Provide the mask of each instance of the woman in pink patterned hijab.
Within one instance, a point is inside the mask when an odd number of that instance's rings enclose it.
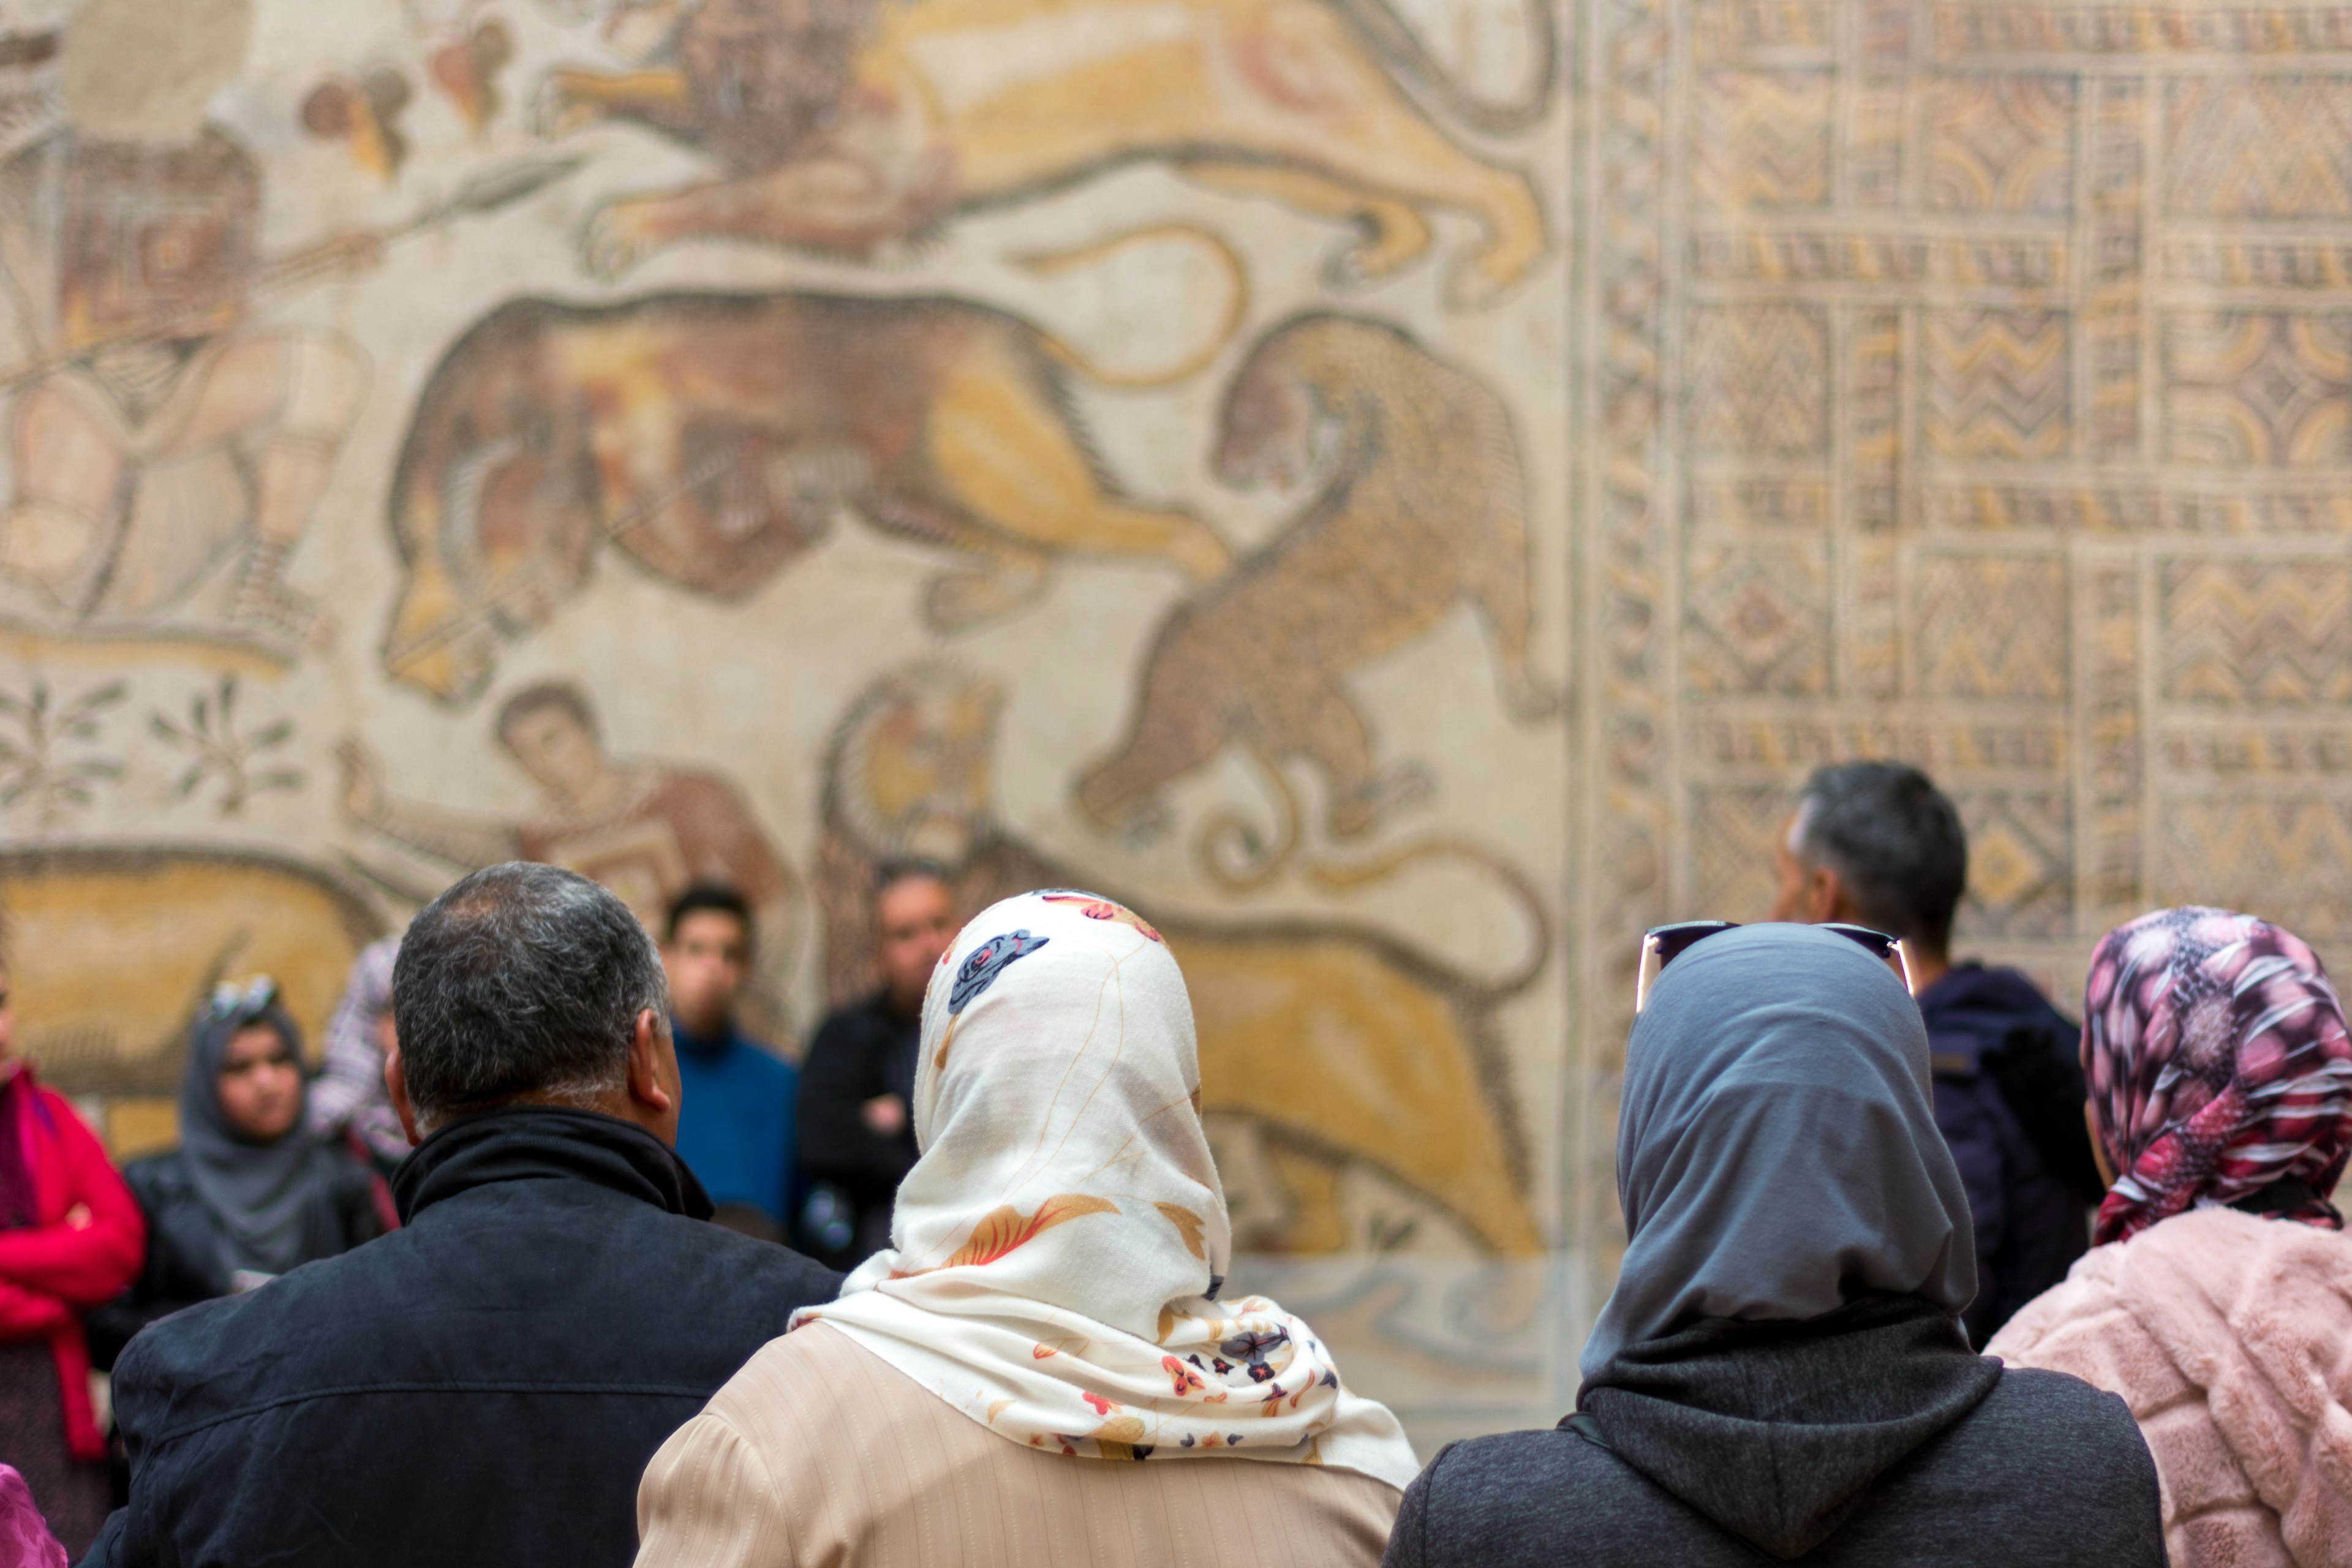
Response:
[[[2195,906],[2155,912],[2109,932],[2095,949],[2086,991],[2083,1053],[2094,1142],[2113,1184],[2097,1215],[2095,1245],[2061,1284],[2024,1307],[1986,1347],[2007,1364],[2070,1373],[2123,1397],[2140,1424],[2158,1471],[2168,1551],[2174,1568],[2342,1568],[2352,1535],[2352,1241],[2329,1197],[2352,1150],[2352,1044],[2334,988],[2310,949],[2293,934],[2253,917]]]
[[[2122,1240],[2192,1206],[2231,1205],[2339,1230],[2343,1220],[2327,1200],[2352,1152],[2352,1043],[2335,991],[2315,954],[2299,938],[2260,919],[2209,908],[2183,907],[2153,913],[2110,931],[2095,949],[2086,988],[2083,1053],[2094,1141],[2116,1178],[2097,1215],[2095,1244]]]

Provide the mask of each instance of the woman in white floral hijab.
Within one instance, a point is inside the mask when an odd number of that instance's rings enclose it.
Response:
[[[1050,890],[1004,900],[971,922],[935,975],[926,1003],[913,1115],[923,1156],[899,1189],[889,1249],[851,1275],[836,1302],[805,1310],[655,1457],[640,1492],[641,1563],[1373,1563],[1416,1459],[1387,1408],[1350,1393],[1312,1328],[1264,1298],[1221,1299],[1231,1226],[1201,1121],[1193,1021],[1181,973],[1155,931],[1129,910],[1089,894]]]

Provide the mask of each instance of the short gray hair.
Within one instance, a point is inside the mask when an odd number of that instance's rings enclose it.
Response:
[[[1862,922],[1942,954],[1948,951],[1951,928],[1967,883],[1967,840],[1958,809],[1924,772],[1906,764],[1875,760],[1819,767],[1805,784],[1789,847],[1800,860],[1833,869],[1844,884]]]
[[[619,898],[577,873],[518,860],[478,870],[452,886],[415,919],[402,941],[394,972],[392,1005],[404,1077],[421,1129],[525,1095],[585,1100],[622,1087],[638,1015],[648,1009],[666,1021],[668,1001],[665,972],[652,938]]]

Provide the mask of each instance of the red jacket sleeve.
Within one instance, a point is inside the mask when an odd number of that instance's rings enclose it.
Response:
[[[0,1342],[16,1342],[45,1336],[68,1318],[68,1310],[59,1299],[0,1281]]]
[[[44,1089],[41,1093],[55,1131],[51,1151],[62,1162],[68,1208],[77,1203],[89,1210],[89,1224],[78,1226],[60,1222],[0,1233],[0,1282],[59,1299],[72,1307],[89,1307],[111,1300],[136,1278],[143,1259],[147,1228],[135,1199],[94,1135],[66,1101]]]

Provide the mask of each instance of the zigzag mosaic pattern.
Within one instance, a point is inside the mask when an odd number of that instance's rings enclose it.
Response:
[[[2192,76],[2171,83],[2166,95],[2166,143],[2170,150],[2164,200],[2168,212],[2222,220],[2264,220],[2352,217],[2352,82],[2341,77],[2308,75]]]
[[[1918,689],[1935,697],[2055,700],[2067,694],[2068,645],[2064,563],[2055,556],[1959,555],[1928,557],[1917,566],[1912,621],[1919,672]]]
[[[1681,199],[1631,213],[1604,193],[1592,249],[1604,302],[1664,287],[1663,310],[1629,316],[1603,358],[1609,480],[1675,500],[1648,552],[1602,556],[1625,615],[1604,625],[1594,655],[1612,661],[1594,765],[1619,865],[1655,917],[1762,915],[1771,831],[1809,768],[1846,755],[1895,753],[1925,761],[1956,793],[1978,841],[1978,880],[1961,914],[1963,943],[2065,985],[2105,926],[2168,898],[2219,899],[2352,940],[2352,8],[2170,5],[1680,0],[1688,49],[1663,52],[1656,5],[1604,11],[1602,157],[1680,128]],[[1656,437],[1622,414],[1637,405],[1664,411]],[[1673,659],[1659,658],[1658,626],[1676,628]],[[1637,805],[1667,790],[1663,822]]]
[[[2352,864],[2352,805],[2339,798],[2307,795],[2265,799],[2239,791],[2168,798],[2158,816],[2151,905],[2200,901],[2260,912],[2317,942],[2352,939],[2352,906],[2344,899],[2344,868]]]
[[[1928,447],[1939,456],[2026,460],[2063,456],[2071,447],[2073,398],[2067,318],[2056,311],[1971,310],[1933,312],[1927,324],[1926,431]]]
[[[2256,563],[2222,561],[2176,561],[2164,563],[2159,590],[2163,692],[2169,701],[2238,709],[2326,705],[2339,710],[2352,700],[2352,563]]]
[[[1825,70],[1791,71],[1717,71],[1706,73],[1697,102],[1696,187],[1701,201],[1727,211],[1779,212],[1822,208],[1829,204],[1833,78]]]
[[[1699,452],[1769,457],[1822,456],[1828,452],[1831,426],[1829,315],[1822,307],[1798,304],[1768,304],[1750,309],[1704,308],[1692,313],[1690,350],[1694,448]]]

